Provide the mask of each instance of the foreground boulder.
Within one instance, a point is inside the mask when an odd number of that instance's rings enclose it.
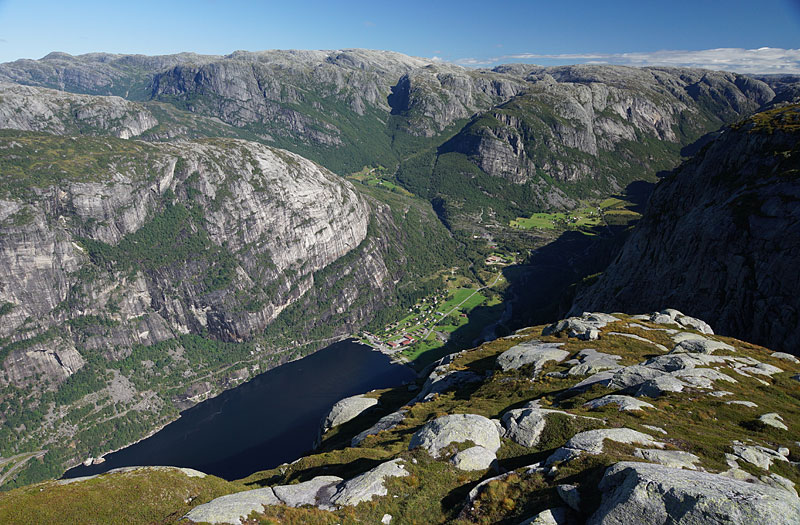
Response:
[[[350,421],[362,413],[378,404],[378,400],[373,398],[369,398],[362,395],[356,395],[341,400],[334,404],[322,422],[322,433],[334,427]]]
[[[265,505],[277,505],[282,502],[275,496],[272,488],[267,487],[228,495],[217,498],[212,501],[196,507],[183,517],[194,522],[217,524],[243,524],[242,518],[246,518],[249,514],[255,511],[262,512]]]
[[[601,507],[587,520],[587,525],[607,525],[640,524],[644,525],[715,524],[736,525],[755,524],[787,525],[800,523],[800,499],[789,491],[758,484],[748,483],[709,473],[670,468],[660,465],[632,462],[622,462],[608,468],[598,486],[603,493]]]
[[[552,361],[561,362],[569,356],[569,352],[559,349],[564,343],[543,343],[539,341],[531,341],[517,345],[502,353],[497,359],[497,365],[501,370],[506,371],[518,369],[524,366],[532,365],[534,369],[534,376],[538,375],[545,363]]]
[[[664,444],[655,440],[649,435],[627,428],[614,428],[612,429],[599,429],[580,432],[567,441],[565,445],[556,450],[546,461],[547,465],[562,461],[568,461],[578,456],[582,453],[597,455],[602,453],[606,439],[620,443],[641,445],[649,447],[663,448]]]
[[[365,501],[369,501],[375,496],[385,496],[388,492],[384,484],[386,479],[390,477],[404,477],[409,475],[408,471],[404,468],[402,460],[396,459],[381,464],[369,471],[339,485],[336,491],[330,499],[330,504],[342,506],[354,506]]]
[[[497,459],[495,453],[481,446],[475,446],[455,454],[451,460],[451,462],[457,469],[465,471],[473,471],[486,470],[496,464]]]
[[[483,416],[472,414],[454,414],[440,417],[426,424],[412,436],[408,449],[422,448],[429,452],[432,457],[439,457],[443,449],[452,443],[461,443],[470,441],[494,453],[500,448],[501,444],[498,428],[493,421]]]

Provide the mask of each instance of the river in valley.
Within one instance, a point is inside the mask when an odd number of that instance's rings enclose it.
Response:
[[[396,386],[416,378],[412,368],[392,363],[387,356],[353,341],[341,341],[303,358],[268,371],[237,387],[184,411],[178,419],[147,439],[106,456],[104,463],[87,467],[82,465],[69,470],[64,477],[70,478],[101,473],[119,467],[142,465],[167,465],[192,468],[230,480],[244,477],[254,472],[295,460],[311,450],[321,419],[333,404],[342,398],[375,389]]]

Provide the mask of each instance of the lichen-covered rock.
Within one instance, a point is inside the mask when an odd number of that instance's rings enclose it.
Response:
[[[687,339],[680,342],[675,346],[671,352],[675,354],[683,353],[712,354],[718,350],[735,351],[732,346],[722,342],[704,338],[702,339]]]
[[[570,417],[577,417],[573,415],[563,411],[540,408],[537,402],[533,402],[522,408],[510,410],[504,414],[501,420],[504,429],[503,436],[512,440],[521,445],[528,447],[532,447],[538,444],[540,437],[546,426],[547,421],[546,419],[549,414],[559,414]]]
[[[636,411],[645,408],[655,408],[652,404],[642,401],[630,396],[620,395],[608,395],[586,402],[583,406],[593,409],[602,407],[611,404],[617,404],[619,407],[619,411]]]
[[[336,476],[318,476],[310,480],[295,484],[286,485],[273,487],[273,491],[276,497],[284,504],[291,507],[296,507],[307,505],[326,507],[335,489],[344,479]]]
[[[656,463],[673,468],[683,468],[693,470],[697,469],[696,464],[700,462],[700,458],[693,454],[684,451],[652,449],[639,449],[637,448],[634,453],[635,456],[650,462]]]
[[[747,445],[736,442],[733,446],[733,453],[738,457],[765,470],[769,470],[774,461],[788,461],[788,459],[776,451],[762,446],[757,446]]]
[[[242,518],[246,518],[253,511],[262,512],[265,505],[277,505],[282,502],[275,496],[272,488],[267,487],[223,496],[196,507],[186,514],[184,518],[200,523],[223,524],[243,524]]]
[[[607,469],[599,485],[603,495],[601,506],[587,521],[587,525],[625,525],[635,523],[644,525],[689,524],[750,525],[756,523],[768,523],[776,525],[788,525],[800,522],[800,500],[788,491],[774,488],[765,485],[748,483],[727,478],[716,474],[671,468],[647,463],[621,462]]]
[[[560,362],[569,357],[569,352],[559,349],[564,343],[544,343],[537,341],[531,341],[517,345],[502,353],[497,359],[497,365],[501,370],[505,371],[518,369],[524,366],[532,365],[534,370],[534,375],[538,375],[538,372],[543,368],[544,364],[551,361]]]
[[[649,435],[627,428],[616,428],[612,429],[601,429],[591,430],[579,433],[572,437],[561,447],[545,460],[547,465],[562,461],[567,461],[583,453],[595,455],[603,453],[604,439],[626,444],[635,444],[650,447],[663,448],[664,444],[655,440]]]
[[[579,489],[576,485],[568,484],[561,484],[556,487],[559,496],[571,509],[577,512],[581,512],[581,498]]]
[[[365,501],[369,501],[375,496],[385,496],[388,492],[384,484],[386,479],[392,477],[404,477],[409,475],[408,471],[404,468],[402,460],[396,459],[381,464],[374,468],[339,485],[337,491],[331,496],[330,501],[331,505],[346,506],[353,506]]]
[[[481,381],[483,377],[469,370],[452,370],[448,367],[459,353],[455,353],[442,358],[432,365],[432,369],[428,376],[419,393],[408,405],[412,405],[422,401],[429,400],[436,394],[458,388],[464,385]]]
[[[671,375],[663,375],[641,383],[634,393],[635,397],[647,397],[656,398],[668,392],[682,392],[687,385],[677,378]]]
[[[427,423],[413,435],[408,449],[423,448],[434,457],[439,457],[443,449],[452,443],[461,443],[470,441],[489,450],[495,454],[500,447],[501,443],[497,428],[491,420],[483,416],[472,414],[455,414],[440,417]]]
[[[496,463],[497,458],[495,453],[481,446],[476,446],[464,450],[456,454],[451,458],[451,462],[457,469],[465,471],[473,471],[486,470],[492,467]]]
[[[796,357],[794,355],[783,352],[774,352],[770,354],[771,357],[788,361],[792,362],[796,364],[800,364],[800,360]]]
[[[724,404],[731,405],[735,405],[744,406],[750,408],[756,408],[759,406],[755,403],[750,401],[736,400],[731,400],[733,401],[728,401]]]
[[[621,368],[618,362],[621,357],[616,355],[599,352],[593,349],[585,349],[580,351],[576,357],[578,363],[571,367],[567,374],[570,376],[587,375],[596,373],[604,370],[617,369]]]
[[[573,337],[585,340],[594,340],[598,338],[601,329],[608,324],[618,320],[619,319],[608,314],[600,313],[591,313],[585,312],[579,317],[572,317],[561,320],[544,328],[541,335],[557,335],[563,332],[569,337]]]

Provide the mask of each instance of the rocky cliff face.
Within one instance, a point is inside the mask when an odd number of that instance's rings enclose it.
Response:
[[[82,93],[114,94],[145,101],[160,123],[146,138],[162,140],[183,136],[235,136],[290,149],[340,173],[357,171],[366,165],[401,166],[399,179],[406,187],[429,198],[442,200],[449,210],[476,214],[468,193],[486,193],[501,203],[516,201],[511,212],[503,203],[491,210],[501,216],[530,213],[545,207],[569,207],[579,198],[619,189],[628,183],[677,166],[681,149],[706,133],[751,113],[777,97],[772,85],[785,97],[796,89],[796,77],[760,80],[735,74],[688,69],[597,66],[544,67],[515,64],[488,70],[474,70],[389,52],[353,49],[334,51],[292,51],[236,52],[222,57],[185,54],[155,57],[92,54],[75,57],[54,53],[39,61],[20,61],[0,65],[0,79]],[[436,159],[415,159],[422,149],[437,152]],[[187,125],[186,113],[198,118],[197,126]],[[466,200],[468,210],[458,208]],[[478,168],[472,171],[463,160]]]
[[[652,195],[644,216],[618,258],[594,285],[583,292],[575,301],[576,309],[601,307],[612,310],[630,308],[654,308],[671,303],[692,314],[711,320],[721,333],[751,337],[753,341],[795,354],[800,343],[800,302],[800,282],[796,270],[800,262],[800,152],[798,148],[800,105],[791,105],[764,112],[726,129],[698,155],[661,181]]]
[[[404,117],[403,127],[409,134],[430,137],[435,136],[457,120],[469,118],[478,111],[485,110],[508,100],[525,90],[527,86],[523,79],[509,75],[483,70],[471,70],[444,64],[431,64],[414,70],[402,76],[392,88],[392,94],[389,100],[392,107],[392,113]]]
[[[302,342],[312,341],[312,349],[353,332],[391,300],[395,282],[404,275],[403,235],[385,205],[367,200],[350,183],[296,154],[241,140],[217,139],[169,144],[151,144],[104,137],[79,137],[4,130],[0,135],[3,187],[0,197],[0,402],[4,455],[44,445],[50,447],[49,468],[59,469],[78,455],[95,454],[129,443],[208,395],[230,387],[259,370],[295,357]],[[61,446],[61,440],[71,439],[73,448]]]
[[[775,92],[765,83],[739,75],[698,70],[659,68],[636,69],[606,66],[574,66],[547,68],[516,66],[501,66],[495,71],[522,76],[528,84],[523,94],[480,115],[440,150],[445,153],[455,152],[463,154],[488,174],[519,185],[546,176],[568,184],[573,196],[600,189],[618,189],[634,178],[643,178],[676,162],[679,149],[704,133],[756,110],[774,98]],[[644,156],[640,150],[643,145],[649,150]]]
[[[100,97],[69,94],[61,91],[37,88],[0,82],[0,128],[33,131],[41,131],[57,134],[78,134],[111,135],[125,139],[135,137],[156,126],[158,122],[150,112],[142,106],[118,97]]]
[[[221,339],[241,340],[260,330],[291,301],[311,286],[310,275],[357,247],[365,238],[370,213],[367,205],[349,184],[296,155],[247,142],[210,142],[142,148],[143,158],[125,157],[126,163],[146,162],[147,176],[113,162],[103,167],[108,171],[92,174],[97,181],[77,181],[39,188],[32,204],[9,201],[4,210],[11,219],[3,230],[4,276],[2,301],[11,305],[2,327],[4,337],[14,334],[27,319],[59,321],[71,313],[53,310],[69,298],[70,289],[78,285],[84,298],[78,310],[81,315],[99,315],[108,311],[112,284],[123,270],[130,272],[113,293],[131,303],[133,297],[141,297],[132,310],[119,310],[119,322],[153,315],[176,333],[187,333],[204,327]],[[75,280],[74,273],[93,261],[99,283]],[[176,238],[135,238],[136,233],[159,227],[160,223],[175,230],[159,232]],[[265,303],[241,313],[241,299],[234,298],[237,290],[248,291],[248,300]],[[19,141],[36,143],[35,135],[6,139],[4,149],[12,155]],[[186,242],[205,245],[188,248],[189,260],[177,260],[168,250],[184,250]],[[208,272],[226,280],[233,288],[223,290]],[[277,285],[278,293],[269,296],[257,290]],[[154,342],[162,331],[156,330],[140,342]],[[139,249],[148,242],[167,244],[147,246],[148,253]],[[287,293],[294,285],[300,288],[293,294]],[[215,259],[206,256],[209,251],[217,254]]]

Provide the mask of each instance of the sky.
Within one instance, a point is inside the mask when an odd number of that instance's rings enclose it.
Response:
[[[490,0],[364,1],[174,0],[122,2],[86,0],[0,0],[0,63],[23,58],[40,58],[53,50],[77,55],[90,52],[131,53],[155,55],[186,51],[223,55],[237,50],[366,48],[389,50],[478,68],[515,61],[548,65],[574,63],[609,63],[629,65],[685,65],[752,73],[800,73],[800,0],[692,0],[582,1]]]

